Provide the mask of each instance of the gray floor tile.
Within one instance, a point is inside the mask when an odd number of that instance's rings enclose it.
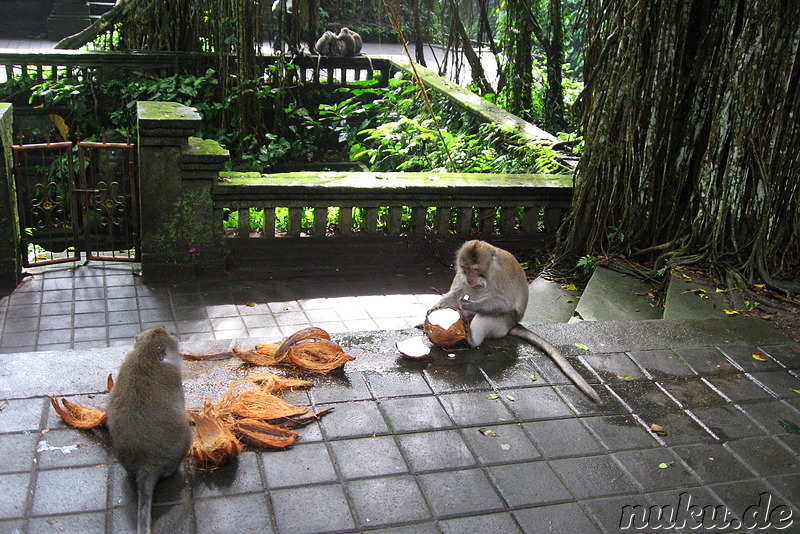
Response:
[[[198,534],[217,534],[228,531],[232,525],[236,525],[236,532],[244,534],[268,534],[275,532],[270,520],[271,514],[271,509],[268,503],[268,496],[261,493],[256,493],[220,498],[202,500],[195,502],[194,509]]]
[[[102,510],[106,507],[107,493],[107,468],[104,464],[99,466],[59,469],[47,471],[39,471],[36,482],[32,507],[33,515],[57,514],[61,515]],[[69,488],[80,488],[80,491],[70,491],[70,498],[65,498],[64,489]]]
[[[447,430],[443,431],[424,432],[402,435],[397,438],[411,468],[416,472],[421,472],[442,469],[452,469],[476,466],[476,461],[464,441],[459,431],[455,430]]]
[[[593,456],[550,461],[550,465],[564,482],[570,491],[578,498],[586,498],[634,493],[638,491],[637,486],[608,455]]]
[[[340,485],[315,485],[317,486],[282,489],[275,490],[270,493],[275,518],[279,532],[306,534],[325,532],[348,531],[355,528],[355,522],[352,516],[344,490]]]
[[[416,481],[410,476],[404,475],[373,479],[350,481],[346,483],[346,487],[352,499],[358,519],[360,525],[372,527],[390,526],[413,521],[422,521],[431,518],[431,514]]]
[[[489,467],[487,471],[491,479],[508,505],[515,508],[533,506],[537,506],[573,500],[573,495],[564,485],[548,463],[544,461],[529,462]]]
[[[340,472],[345,479],[351,479],[407,473],[408,469],[402,454],[392,436],[380,436],[358,439],[333,441],[330,445]]]
[[[298,444],[287,450],[266,452],[262,454],[263,470],[269,488],[273,489],[285,487],[336,482],[337,476],[325,443],[312,443],[310,444]]]
[[[468,514],[472,515],[500,511],[504,509],[504,503],[497,493],[489,480],[481,469],[467,469],[419,475],[420,484],[435,517],[444,518]]]
[[[436,398],[432,396],[426,397],[404,398],[387,399],[380,401],[381,408],[386,415],[391,429],[395,432],[404,432],[443,429],[454,427],[453,423]]]
[[[555,534],[573,534],[577,533],[592,534],[601,532],[588,517],[584,511],[575,503],[560,504],[519,510],[513,512],[524,532],[531,534],[540,534],[544,532]]]

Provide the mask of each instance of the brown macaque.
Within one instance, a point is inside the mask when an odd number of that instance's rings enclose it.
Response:
[[[181,361],[177,339],[162,326],[143,331],[136,339],[133,350],[124,359],[109,397],[107,423],[112,442],[112,453],[136,483],[138,503],[137,512],[137,534],[151,533],[151,513],[153,493],[159,480],[172,474],[178,469],[191,444],[192,432],[185,404],[181,373]]]
[[[455,267],[456,273],[450,289],[433,308],[447,307],[460,309],[465,319],[469,324],[467,341],[473,347],[478,347],[487,339],[500,338],[510,335],[526,340],[544,351],[578,387],[584,393],[596,403],[601,403],[597,393],[554,346],[519,323],[527,307],[528,295],[528,285],[525,272],[512,254],[483,241],[473,240],[463,244],[457,253]]]

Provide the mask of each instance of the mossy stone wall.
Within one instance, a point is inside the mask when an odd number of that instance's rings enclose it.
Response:
[[[139,159],[142,264],[143,275],[149,279],[178,279],[222,272],[224,268],[221,224],[214,225],[212,198],[212,186],[229,155],[217,142],[191,137],[201,125],[200,116],[194,108],[170,102],[138,102],[137,107],[139,137],[138,141]]]
[[[0,287],[9,288],[15,288],[20,279],[21,269],[21,261],[19,251],[20,242],[19,235],[20,231],[16,201],[16,190],[14,185],[13,168],[12,132],[13,112],[11,104],[0,103],[0,155],[2,159],[0,163]]]

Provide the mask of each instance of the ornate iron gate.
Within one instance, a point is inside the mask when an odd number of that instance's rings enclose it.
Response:
[[[86,260],[140,261],[138,210],[138,195],[135,170],[135,145],[128,143],[86,142],[46,143],[13,145],[18,208],[21,230],[21,253],[25,267],[74,261],[78,261],[85,255]]]

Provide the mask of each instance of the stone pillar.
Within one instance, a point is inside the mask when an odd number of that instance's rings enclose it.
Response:
[[[19,283],[21,271],[20,242],[20,231],[16,199],[16,191],[13,174],[12,126],[13,118],[12,105],[7,103],[0,103],[0,155],[2,159],[0,163],[0,287],[13,288]]]
[[[221,221],[216,225],[213,216],[212,187],[230,154],[216,142],[190,137],[202,124],[196,109],[170,102],[137,102],[138,119],[139,183],[140,196],[142,268],[144,277],[156,279],[177,279],[224,271]]]

